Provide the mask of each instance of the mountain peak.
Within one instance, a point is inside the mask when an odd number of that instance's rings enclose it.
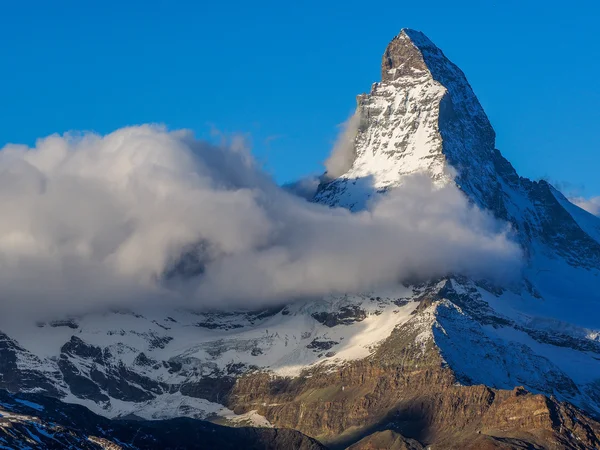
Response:
[[[344,171],[337,170],[328,185],[322,185],[314,200],[334,206],[345,206],[355,210],[363,208],[369,197],[401,184],[403,176],[415,173],[427,173],[437,184],[456,183],[475,198],[477,203],[487,206],[487,201],[477,201],[482,198],[481,192],[489,192],[495,179],[492,161],[495,144],[495,133],[463,72],[444,55],[442,51],[421,32],[404,28],[387,46],[382,59],[382,82],[374,84],[370,93],[358,96],[357,108],[352,123],[356,126],[343,155],[336,154],[336,159],[345,161]],[[374,192],[361,196],[356,193],[356,179],[358,184],[368,182]]]
[[[589,225],[586,219],[579,223],[580,215],[566,199],[546,183],[539,183],[520,177],[512,166],[495,147],[495,133],[464,73],[434,44],[421,32],[404,28],[387,46],[382,59],[382,82],[372,84],[371,92],[357,96],[357,108],[345,136],[347,145],[340,146],[332,156],[344,163],[336,173],[319,185],[314,201],[331,206],[341,206],[356,212],[366,208],[369,203],[401,184],[407,175],[419,173],[428,175],[436,185],[454,184],[475,204],[492,212],[497,218],[510,222],[515,230],[520,230],[518,238],[523,247],[530,250],[535,240],[543,243],[546,253],[554,257],[557,253],[567,258],[570,264],[596,268],[600,263],[600,242],[581,227],[591,231],[593,236],[600,236],[599,224]]]
[[[388,44],[382,59],[382,81],[385,82],[393,81],[401,76],[412,75],[419,72],[428,71],[428,66],[423,53],[430,53],[444,55],[426,35],[421,32],[405,28]]]

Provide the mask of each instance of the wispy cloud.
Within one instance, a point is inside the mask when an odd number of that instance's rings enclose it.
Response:
[[[355,147],[355,141],[360,125],[360,114],[356,111],[347,121],[340,125],[341,131],[338,136],[331,153],[327,160],[325,161],[326,173],[325,177],[328,179],[334,179],[346,173],[352,166],[356,158]]]
[[[283,139],[287,136],[286,135],[280,134],[273,134],[275,135],[270,135],[265,138],[264,141],[264,142],[266,146],[270,146],[273,142]]]
[[[580,197],[573,197],[568,200],[585,210],[595,215],[600,217],[600,196],[588,198]]]

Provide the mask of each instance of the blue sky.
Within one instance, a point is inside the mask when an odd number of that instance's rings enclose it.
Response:
[[[354,108],[356,95],[369,90],[371,83],[379,80],[380,59],[387,42],[405,26],[425,32],[465,72],[498,133],[497,146],[522,174],[534,178],[546,177],[569,192],[589,196],[600,195],[600,115],[599,111],[600,35],[596,29],[600,6],[594,1],[397,1],[367,2],[349,1],[247,1],[192,2],[147,0],[101,2],[21,0],[0,5],[0,102],[3,112],[0,124],[0,146],[8,142],[33,144],[38,137],[70,130],[94,130],[102,134],[132,123],[161,122],[172,128],[191,128],[200,136],[210,137],[213,127],[225,133],[245,133],[251,140],[255,154],[280,183],[319,171],[336,135],[337,125],[345,120]]]

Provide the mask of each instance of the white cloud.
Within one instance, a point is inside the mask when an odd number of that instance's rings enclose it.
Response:
[[[600,217],[600,196],[596,197],[588,198],[578,197],[570,198],[570,201],[581,208],[595,215]]]
[[[77,313],[110,306],[134,307],[139,303],[167,302],[194,307],[251,307],[303,297],[364,290],[381,285],[454,273],[505,281],[519,273],[521,250],[507,236],[507,229],[481,210],[473,207],[455,187],[435,188],[427,177],[414,177],[368,210],[357,214],[313,204],[278,187],[257,166],[239,139],[217,147],[197,140],[187,131],[169,132],[160,127],[142,126],[121,129],[104,137],[93,134],[54,136],[39,140],[34,148],[9,145],[0,151],[0,292],[3,309],[26,311],[38,315]]]
[[[326,174],[326,178],[330,180],[337,178],[346,173],[352,166],[356,158],[355,147],[355,141],[360,125],[360,114],[357,110],[348,120],[341,125],[341,131],[337,138],[329,158],[325,162]]]
[[[294,182],[283,185],[283,189],[307,200],[312,200],[314,197],[321,183],[321,177],[312,176],[308,176],[300,179]]]

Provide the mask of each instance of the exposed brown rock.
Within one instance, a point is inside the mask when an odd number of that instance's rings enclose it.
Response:
[[[391,41],[386,49],[382,59],[381,78],[383,82],[387,82],[392,81],[399,77],[412,74],[415,70],[420,71],[428,71],[427,66],[424,60],[421,52],[412,42],[405,32],[402,32]]]
[[[364,360],[351,362],[338,370],[329,370],[325,367],[313,369],[296,378],[275,377],[267,373],[256,373],[241,377],[231,393],[229,406],[240,412],[255,410],[267,417],[275,426],[293,428],[339,448],[356,442],[374,430],[391,425],[402,434],[434,449],[486,449],[504,448],[589,449],[600,448],[600,424],[584,415],[573,407],[543,396],[531,394],[519,387],[512,391],[491,389],[485,386],[458,386],[452,371],[446,368],[433,342],[415,339],[417,331],[408,324],[395,330],[371,357]]]

